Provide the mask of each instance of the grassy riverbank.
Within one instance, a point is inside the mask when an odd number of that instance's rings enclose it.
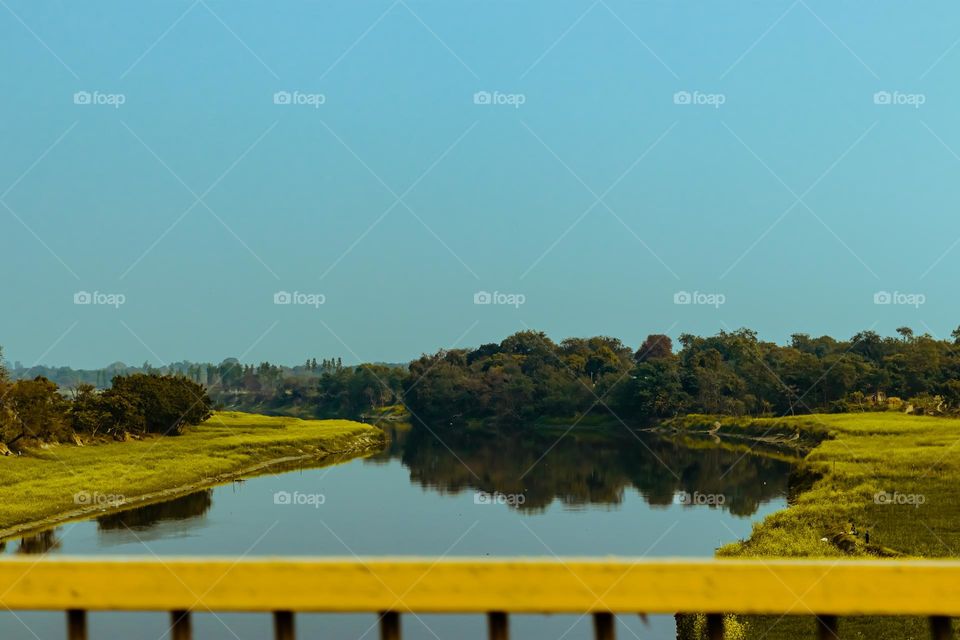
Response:
[[[750,538],[721,548],[718,554],[730,557],[960,557],[960,500],[956,499],[960,481],[960,419],[909,416],[901,413],[880,412],[874,413],[814,415],[777,419],[737,420],[720,418],[722,434],[767,437],[776,433],[781,438],[816,444],[799,467],[795,480],[802,488],[786,510],[773,514],[755,526]],[[841,638],[929,638],[925,619],[841,619]],[[748,637],[771,640],[814,637],[813,619],[788,616],[780,620],[748,617]],[[681,427],[693,430],[715,427],[715,418],[691,417],[684,419]],[[858,536],[849,535],[851,523],[856,526]],[[798,603],[796,614],[806,613]],[[865,540],[865,531],[870,533],[869,545]]]
[[[182,436],[154,437],[138,441],[108,442],[80,447],[67,445],[31,450],[23,456],[0,458],[0,537],[94,512],[119,508],[118,502],[135,504],[164,498],[218,483],[240,474],[256,471],[270,465],[302,458],[321,458],[325,456],[358,454],[374,448],[383,442],[383,432],[371,426],[346,420],[305,420],[221,411],[202,425],[188,428]]]

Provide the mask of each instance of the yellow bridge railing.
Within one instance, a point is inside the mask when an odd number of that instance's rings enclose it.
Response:
[[[508,614],[592,614],[598,640],[613,640],[616,613],[671,614],[679,612],[707,614],[707,634],[712,639],[723,639],[723,613],[817,616],[820,638],[837,638],[837,617],[853,615],[904,615],[929,617],[932,637],[939,640],[951,637],[951,617],[960,617],[960,561],[832,561],[568,559],[279,558],[240,559],[212,558],[22,558],[0,559],[0,605],[11,610],[66,610],[68,640],[87,639],[87,611],[170,611],[172,640],[191,639],[191,612],[271,612],[277,640],[293,640],[295,612],[379,612],[381,639],[399,640],[401,613],[459,613],[487,615],[490,639],[508,639]]]

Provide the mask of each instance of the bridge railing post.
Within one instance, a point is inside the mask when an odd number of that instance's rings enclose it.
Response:
[[[838,619],[836,616],[828,615],[816,615],[818,634],[818,640],[839,640],[838,627]]]
[[[171,612],[171,632],[170,634],[171,640],[192,640],[192,634],[191,615],[189,611],[183,610],[175,610]]]
[[[87,640],[87,614],[86,610],[72,609],[67,611],[67,636],[68,640]]]
[[[508,615],[504,612],[491,612],[487,614],[488,624],[488,634],[489,640],[508,640],[509,636]]]
[[[929,618],[932,640],[950,640],[953,638],[952,629],[952,623],[950,617],[940,616],[932,616]]]
[[[605,612],[600,612],[593,615],[594,630],[596,640],[615,640],[615,620],[613,614]]]
[[[381,640],[401,640],[401,630],[399,613],[394,611],[388,611],[381,614],[380,623],[380,636]]]
[[[290,611],[277,611],[273,613],[274,621],[274,628],[275,640],[295,640],[294,614]]]
[[[707,636],[709,640],[723,640],[725,627],[723,614],[715,613],[708,613],[706,617]]]

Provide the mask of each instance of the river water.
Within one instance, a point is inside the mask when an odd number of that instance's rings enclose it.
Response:
[[[322,467],[299,468],[251,478],[141,508],[67,524],[32,536],[5,541],[0,553],[99,555],[256,555],[597,556],[711,556],[719,545],[748,536],[753,523],[786,506],[789,462],[694,442],[685,444],[624,429],[539,432],[519,436],[490,433],[451,434],[399,426],[389,428],[392,437],[387,449],[369,457]],[[90,616],[91,638],[163,640],[168,616],[159,613],[95,613]],[[272,637],[269,615],[195,613],[195,638],[252,640]],[[403,638],[455,640],[486,637],[483,616],[403,616]],[[378,639],[375,615],[310,615],[297,616],[299,638]],[[512,616],[512,636],[534,640],[592,638],[591,619],[572,616]],[[63,615],[43,612],[0,612],[0,638],[30,640],[65,637]],[[666,639],[676,637],[671,616],[653,616],[646,622],[634,615],[621,615],[617,621],[619,638]]]

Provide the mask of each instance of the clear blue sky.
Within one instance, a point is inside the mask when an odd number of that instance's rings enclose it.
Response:
[[[960,6],[955,2],[860,2],[568,1],[545,0],[301,2],[86,2],[3,0],[0,4],[0,242],[7,275],[0,280],[0,341],[9,360],[89,367],[112,362],[242,359],[296,363],[309,356],[400,362],[443,346],[480,344],[531,326],[554,336],[610,334],[637,345],[648,332],[707,333],[747,325],[780,342],[796,331],[847,336],[869,327],[886,334],[902,324],[943,337],[960,323],[954,282],[960,262],[959,157]],[[324,305],[273,304],[278,291],[323,294]],[[473,304],[479,291],[523,294],[523,305]],[[81,291],[123,295],[123,305],[73,303]],[[721,294],[723,304],[674,304],[675,293]],[[880,291],[923,295],[918,304],[873,303]]]

